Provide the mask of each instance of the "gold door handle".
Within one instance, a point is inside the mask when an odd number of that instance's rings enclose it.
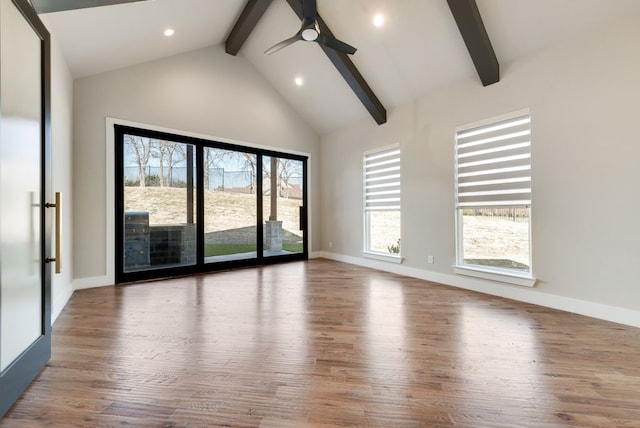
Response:
[[[46,258],[45,262],[49,263],[51,262],[55,262],[55,274],[61,273],[61,244],[60,240],[61,234],[60,228],[61,222],[61,196],[60,192],[55,192],[55,203],[46,203],[45,206],[47,208],[56,208],[55,217],[55,257],[51,258],[51,257]]]

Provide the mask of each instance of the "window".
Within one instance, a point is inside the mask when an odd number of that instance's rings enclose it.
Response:
[[[457,266],[522,277],[531,277],[531,250],[530,229],[531,199],[531,132],[529,111],[525,110],[489,120],[482,123],[461,127],[456,130],[456,166]]]
[[[363,163],[364,189],[364,251],[365,255],[382,257],[400,261],[400,203],[401,199],[400,184],[400,148],[398,144],[373,151],[365,153]]]

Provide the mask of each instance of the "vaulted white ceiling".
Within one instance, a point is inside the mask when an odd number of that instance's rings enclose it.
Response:
[[[452,15],[445,0],[318,0],[318,12],[338,38],[358,48],[352,60],[387,110],[462,78],[475,78],[481,84]],[[244,7],[246,0],[151,0],[141,2],[45,14],[41,17],[58,42],[74,77],[80,78],[209,46],[223,43]],[[291,36],[299,29],[300,21],[285,0],[274,0],[239,53],[255,67],[319,134],[323,134],[363,119],[373,120],[320,48],[314,43],[299,42],[272,55],[265,55],[263,51],[275,43]],[[478,7],[504,74],[508,69],[505,65],[519,58],[609,25],[627,16],[640,14],[640,0],[477,0]],[[377,29],[372,22],[377,12],[385,15],[385,24]],[[161,32],[170,27],[176,30],[174,37],[166,38]],[[294,80],[298,75],[304,79],[305,85],[296,86]]]

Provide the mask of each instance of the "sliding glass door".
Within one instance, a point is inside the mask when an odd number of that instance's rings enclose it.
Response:
[[[265,156],[262,163],[263,233],[264,250],[263,256],[270,257],[304,252],[304,230],[303,177],[303,161],[273,156]]]
[[[257,211],[256,186],[257,154],[209,147],[203,147],[204,189],[204,251],[206,264],[232,260],[253,259],[257,258]]]
[[[116,282],[124,282],[202,272],[212,270],[307,258],[306,207],[306,157],[135,128],[116,125]]]
[[[123,195],[124,209],[122,215],[124,221],[123,240],[123,272],[133,272],[161,268],[196,265],[196,228],[194,212],[194,183],[195,167],[193,159],[194,146],[170,140],[152,138],[131,134],[124,134],[123,139],[124,150],[123,155]]]

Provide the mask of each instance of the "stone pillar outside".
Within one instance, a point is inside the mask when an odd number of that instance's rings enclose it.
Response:
[[[267,220],[265,226],[265,250],[277,251],[281,251],[283,249],[282,245],[283,241],[283,234],[282,221],[274,220]]]
[[[196,251],[197,253],[196,230],[196,225],[193,223],[182,224],[181,245],[181,264],[185,265],[189,265],[196,264],[197,260]]]

